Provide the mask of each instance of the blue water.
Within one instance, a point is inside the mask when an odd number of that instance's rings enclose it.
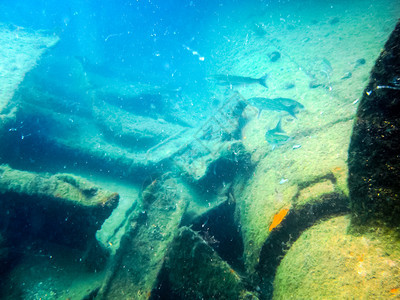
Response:
[[[33,196],[12,189],[14,182],[6,182],[6,193],[0,195],[0,299],[93,299],[106,275],[104,271],[122,262],[117,274],[138,256],[144,262],[130,268],[144,269],[153,250],[178,230],[165,221],[184,203],[180,196],[187,187],[188,212],[179,219],[181,225],[189,226],[204,239],[187,252],[192,259],[206,242],[229,267],[209,280],[217,287],[221,276],[227,274],[241,280],[243,288],[263,299],[272,298],[273,275],[262,285],[257,282],[256,265],[269,225],[269,218],[291,201],[285,198],[293,186],[298,191],[293,201],[304,195],[301,189],[332,180],[332,189],[341,193],[343,177],[331,179],[346,172],[346,149],[335,140],[350,134],[349,122],[353,118],[371,69],[393,27],[400,12],[398,1],[356,1],[350,5],[346,1],[188,0],[85,1],[27,0],[0,0],[0,24],[7,24],[17,40],[19,31],[60,37],[57,44],[47,49],[18,86],[4,119],[7,128],[0,123],[0,176],[5,164],[15,169],[40,173],[45,179],[53,174],[72,173],[120,195],[120,204],[101,231],[102,221],[78,208],[59,209],[58,202],[64,196],[68,207],[69,194],[52,193],[55,183],[43,186],[34,180],[23,183],[33,189]],[[111,294],[137,289],[142,298],[175,299],[163,269],[150,292],[140,286],[150,269],[127,276],[130,281],[137,275],[138,280],[121,288],[110,285]],[[131,246],[124,248],[117,262],[108,263],[108,250],[115,250],[122,236],[121,227],[141,234],[130,236],[138,252]],[[80,188],[78,195],[90,198],[96,189],[83,189],[67,175],[70,191]],[[214,76],[237,75],[244,85],[222,84]],[[285,247],[264,255],[276,265],[287,251]],[[343,123],[348,130],[330,139],[329,128]],[[302,160],[311,165],[314,156],[325,164],[303,167]],[[298,223],[289,229],[300,235]],[[286,244],[275,235],[277,246]],[[276,180],[274,188],[265,186]],[[183,300],[186,292],[178,289]],[[263,106],[257,103],[268,97]]]
[[[205,34],[208,30],[208,20],[217,16],[227,5],[231,5],[231,1],[219,1],[207,3],[200,1],[103,1],[99,2],[95,1],[14,1],[4,2],[0,4],[0,20],[24,27],[35,29],[44,29],[59,35],[61,40],[57,47],[57,60],[66,59],[70,56],[79,56],[87,58],[92,64],[99,64],[108,66],[122,77],[161,84],[171,83],[176,86],[195,84],[196,79],[200,81],[205,77],[204,62],[199,61],[186,46],[205,55],[210,53],[210,42]]]

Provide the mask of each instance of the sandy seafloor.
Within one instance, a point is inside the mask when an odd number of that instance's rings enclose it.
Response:
[[[325,126],[333,126],[338,119],[351,123],[360,97],[369,77],[369,72],[400,15],[400,1],[338,1],[334,4],[326,1],[302,1],[298,3],[278,4],[262,9],[242,4],[240,9],[235,9],[227,16],[211,19],[207,33],[210,44],[204,46],[205,66],[209,75],[219,73],[258,77],[268,73],[268,89],[256,85],[239,87],[238,91],[246,98],[255,97],[281,97],[292,98],[304,104],[306,109],[298,115],[298,120],[285,120],[284,129],[293,138],[286,147],[303,144],[302,153],[308,152],[308,158],[315,151],[323,152],[335,146],[340,141],[348,139],[350,132],[337,131],[326,133],[323,138],[307,145],[303,140],[310,140],[314,137],[307,134]],[[58,41],[56,36],[36,34],[14,26],[0,25],[0,110],[5,107],[27,71],[33,67],[45,49]],[[101,274],[87,276],[78,265],[64,264],[62,257],[54,257],[56,268],[45,254],[29,258],[12,272],[11,276],[25,278],[32,292],[27,299],[65,299],[67,294],[73,300],[74,296],[67,293],[68,289],[80,285],[81,289],[74,289],[77,294],[86,292],[85,285],[91,286],[92,281],[101,280]],[[263,164],[262,158],[273,150],[264,139],[265,131],[273,127],[280,117],[277,113],[263,112],[258,120],[255,116],[243,130],[243,140],[246,147],[253,155],[254,160],[260,161],[259,174],[273,166]],[[331,88],[310,89],[308,71],[322,59],[327,59],[332,67],[330,82]],[[103,185],[121,192],[121,210],[125,210],[134,199],[135,192],[130,191],[141,187],[130,187],[124,182],[109,183],[107,179],[93,179]],[[264,205],[257,202],[265,191],[263,185],[269,181],[258,177],[252,184],[261,188],[253,192],[254,204],[249,204],[250,210],[261,209]],[[336,156],[344,155],[326,151],[325,161],[319,163],[320,169],[334,167]],[[210,93],[219,99],[227,90],[210,82],[208,88]],[[281,59],[271,63],[267,55],[274,51],[281,52]],[[261,25],[267,34],[261,36],[254,32],[256,24]],[[291,177],[283,170],[279,170],[278,179]],[[366,63],[354,69],[355,62],[359,59],[365,59]],[[259,231],[253,227],[261,224],[256,222],[243,231]],[[345,80],[340,79],[351,70],[352,77]],[[284,89],[289,82],[296,86],[291,89]],[[247,114],[256,116],[256,111],[249,109]],[[250,265],[253,258],[249,253]],[[277,156],[282,152],[273,152]],[[116,211],[116,215],[124,213]]]
[[[260,77],[264,74],[268,74],[268,91],[260,86],[255,86],[239,88],[240,93],[246,98],[255,97],[277,98],[282,97],[295,99],[305,105],[307,113],[319,112],[324,120],[341,115],[346,116],[354,114],[357,106],[356,102],[369,79],[369,72],[399,16],[400,9],[397,1],[357,1],[353,2],[339,1],[335,4],[307,1],[300,3],[281,4],[271,7],[272,12],[253,11],[251,6],[238,12],[239,22],[233,15],[230,19],[231,23],[218,24],[222,31],[216,31],[220,43],[213,52],[211,73],[226,73],[247,76]],[[332,90],[309,88],[310,79],[305,70],[313,69],[313,64],[325,57],[332,65],[331,83]],[[260,150],[260,144],[264,143],[262,136],[256,134],[264,132],[267,118],[265,114],[260,123],[256,122],[248,128],[247,141],[249,147]],[[300,117],[294,130],[302,127],[302,123],[306,122],[310,126],[319,126],[318,119]],[[266,35],[262,37],[257,36],[253,31],[255,24],[264,24]],[[282,56],[280,60],[274,63],[269,62],[268,54],[278,50]],[[367,63],[353,71],[354,63],[363,57]],[[352,71],[352,77],[347,80],[340,80],[348,71]],[[295,83],[295,88],[286,90],[284,86],[288,83]],[[328,22],[336,18],[338,22],[332,25]],[[271,125],[277,122],[275,118]]]

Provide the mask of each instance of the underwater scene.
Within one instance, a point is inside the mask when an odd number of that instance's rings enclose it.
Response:
[[[112,1],[0,0],[0,299],[177,299],[400,299],[400,0],[244,0],[118,0]]]

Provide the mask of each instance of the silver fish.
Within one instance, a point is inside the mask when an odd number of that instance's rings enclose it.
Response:
[[[281,111],[285,111],[289,114],[295,118],[297,118],[296,115],[300,110],[304,109],[304,105],[292,99],[286,98],[279,98],[271,99],[260,97],[256,97],[248,99],[249,104],[255,107],[259,110],[258,117],[259,117],[263,109],[264,110]]]
[[[242,76],[231,75],[217,74],[216,75],[212,75],[210,78],[213,80],[217,81],[217,84],[224,85],[233,85],[231,86],[238,85],[239,85],[259,84],[267,88],[268,88],[266,81],[268,77],[269,76],[265,75],[259,78],[255,78]]]

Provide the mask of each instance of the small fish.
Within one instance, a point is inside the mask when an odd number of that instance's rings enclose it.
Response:
[[[295,150],[301,148],[301,145],[299,144],[295,144],[297,145],[293,145],[292,149]]]
[[[281,125],[281,121],[280,119],[275,128],[271,129],[266,132],[265,137],[266,141],[271,145],[272,145],[273,149],[277,146],[281,145],[287,142],[290,138],[290,136],[286,135],[285,131],[282,129]]]
[[[345,72],[341,78],[341,80],[351,79],[350,78],[352,77],[352,73],[350,72],[346,72],[346,74]]]
[[[354,65],[353,70],[357,69],[357,68],[366,64],[366,60],[364,58],[360,58],[362,59],[357,59],[359,60],[355,61]]]
[[[281,111],[285,111],[289,114],[295,118],[297,118],[296,115],[300,110],[304,109],[304,105],[292,99],[286,98],[277,98],[271,99],[260,97],[255,97],[248,99],[248,102],[259,110],[258,117],[259,117],[263,109],[264,110]]]
[[[275,51],[271,53],[267,56],[270,58],[270,62],[275,62],[279,60],[281,56],[281,54],[277,51]]]
[[[283,220],[286,216],[288,214],[289,210],[288,208],[283,208],[285,209],[281,209],[278,213],[274,215],[273,220],[269,228],[269,231],[271,231],[279,225]]]
[[[335,167],[331,170],[334,172],[341,172],[342,170],[342,168],[338,166],[336,167]]]
[[[289,181],[287,180],[289,179],[282,178],[279,183],[280,184],[282,185],[283,184]]]
[[[267,88],[268,88],[266,81],[269,75],[265,75],[260,78],[244,77],[245,76],[228,75],[218,74],[216,75],[211,76],[211,79],[216,80],[218,84],[223,85],[233,85],[231,86],[238,85],[239,85],[259,84]]]

